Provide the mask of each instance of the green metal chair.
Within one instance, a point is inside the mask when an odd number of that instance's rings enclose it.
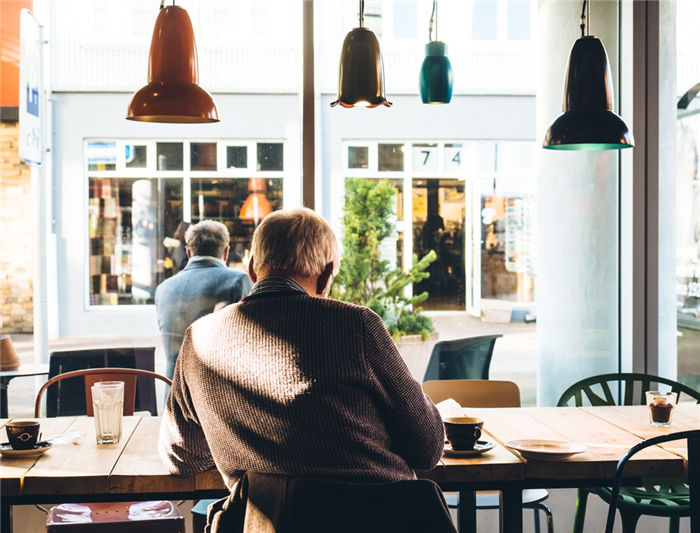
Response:
[[[558,403],[559,407],[570,406],[645,405],[646,401],[645,394],[646,390],[669,389],[678,393],[678,402],[687,401],[700,402],[700,392],[676,381],[653,375],[637,373],[617,373],[593,376],[582,380],[570,386],[561,396]],[[645,515],[669,518],[669,533],[679,533],[680,518],[690,516],[691,512],[688,487],[678,478],[647,478],[642,480],[642,487],[622,487],[620,491],[617,507],[621,516],[623,533],[633,533],[640,516]],[[610,504],[612,497],[612,489],[605,487],[583,488],[578,490],[573,529],[574,533],[583,533],[583,528],[588,495],[593,492]]]

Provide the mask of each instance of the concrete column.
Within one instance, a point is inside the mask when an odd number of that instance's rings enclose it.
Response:
[[[575,381],[595,374],[614,371],[618,368],[619,341],[618,326],[618,250],[618,171],[619,153],[615,151],[580,152],[539,150],[537,164],[538,182],[538,239],[537,310],[538,332],[538,406],[555,405],[561,393]],[[581,33],[579,24],[582,2],[540,0],[538,7],[538,24],[539,28],[537,98],[537,138],[540,143],[550,123],[562,112],[562,89],[569,50]],[[589,32],[601,39],[607,51],[613,76],[614,88],[617,92],[618,34],[618,5],[616,1],[593,0],[590,5]]]

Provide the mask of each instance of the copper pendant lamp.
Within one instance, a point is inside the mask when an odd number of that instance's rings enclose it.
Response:
[[[190,17],[185,9],[175,5],[164,7],[161,2],[161,8],[155,24],[150,50],[148,84],[134,94],[128,107],[126,118],[129,120],[162,123],[210,123],[219,122],[218,110],[212,96],[198,85],[198,61],[194,33]]]
[[[451,101],[453,90],[453,73],[451,64],[447,54],[447,44],[437,39],[437,0],[433,0],[433,8],[429,26],[429,41],[424,48],[426,56],[422,65],[419,76],[421,99],[424,104],[447,104]],[[436,40],[432,40],[433,25],[435,25],[435,34]]]
[[[344,41],[341,54],[339,72],[339,87],[337,100],[331,103],[331,107],[338,105],[348,108],[355,107],[367,107],[372,108],[381,105],[388,107],[393,105],[386,100],[385,94],[383,61],[379,44],[375,34],[369,29],[364,27],[364,1],[360,0],[359,15],[359,27],[350,31]]]
[[[612,98],[613,92],[612,79],[607,54],[602,42],[594,36],[584,35],[585,27],[587,0],[584,0],[581,21],[581,36],[574,44],[570,52],[565,81],[563,101],[563,112],[550,126],[545,135],[543,148],[554,150],[576,150],[581,151],[626,149],[634,146],[633,136],[624,120],[613,111]]]
[[[249,221],[253,221],[255,226],[269,214],[273,212],[272,206],[265,193],[267,186],[265,179],[259,177],[249,178],[248,189],[250,193],[242,206],[239,214],[239,218]]]

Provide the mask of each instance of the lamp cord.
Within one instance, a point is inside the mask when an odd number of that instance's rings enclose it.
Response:
[[[359,22],[360,28],[364,28],[364,0],[359,0]]]
[[[160,7],[159,9],[163,9],[164,7],[165,0],[161,0]]]
[[[583,5],[581,17],[580,19],[581,37],[585,37],[586,23],[586,14],[587,0],[583,0]]]
[[[437,0],[433,0],[433,4],[431,16],[429,23],[429,41],[432,41],[432,36],[433,26],[435,29],[435,40],[438,40],[437,21],[436,19],[437,15]]]

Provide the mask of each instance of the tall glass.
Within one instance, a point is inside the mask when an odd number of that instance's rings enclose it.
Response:
[[[658,427],[667,427],[671,426],[672,418],[672,412],[675,407],[677,398],[677,393],[668,391],[647,391],[646,396],[649,409],[650,425]]]
[[[91,387],[97,444],[109,444],[119,442],[122,432],[124,388],[124,382],[120,381],[107,381],[96,383]]]

